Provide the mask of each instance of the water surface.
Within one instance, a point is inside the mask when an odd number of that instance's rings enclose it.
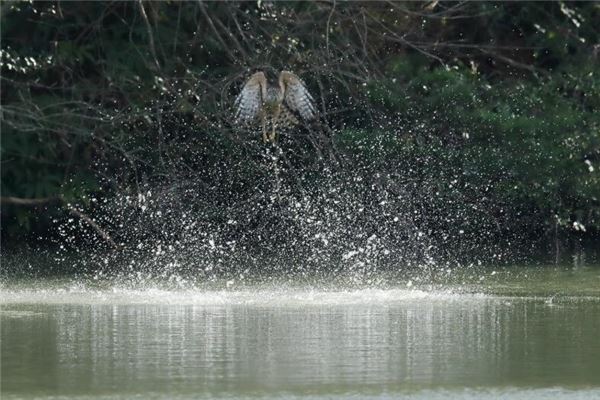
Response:
[[[334,284],[317,286],[304,284],[226,285],[221,288],[182,287],[175,289],[152,285],[107,283],[94,284],[71,281],[3,282],[1,318],[2,398],[104,399],[125,398],[347,398],[448,398],[600,398],[600,270],[596,268],[564,269],[545,268],[511,273],[491,271],[461,276],[447,284],[406,281],[378,287],[361,286],[343,289]]]

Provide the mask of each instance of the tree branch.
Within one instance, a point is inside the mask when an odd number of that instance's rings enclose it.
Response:
[[[154,38],[150,24],[146,13],[143,4],[142,0],[138,0],[140,11],[146,27],[149,38],[150,49],[157,71],[160,71],[160,65],[158,61],[154,40]]]
[[[61,197],[31,198],[5,197],[0,197],[0,204],[6,204],[20,206],[37,207],[35,206],[49,205],[54,203],[62,205],[65,208],[71,213],[85,222],[106,242],[114,249],[118,248],[117,245],[108,233],[104,230],[90,217],[67,202]]]

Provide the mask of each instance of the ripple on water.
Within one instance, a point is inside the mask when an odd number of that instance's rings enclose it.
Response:
[[[504,399],[517,400],[587,400],[600,398],[600,389],[589,388],[583,389],[571,389],[559,387],[549,388],[515,388],[510,387],[506,388],[442,390],[423,390],[410,392],[385,393],[374,395],[360,393],[328,394],[324,395],[316,394],[301,395],[289,394],[255,395],[246,396],[237,394],[225,395],[201,394],[197,393],[189,394],[174,394],[154,393],[114,395],[54,396],[41,396],[25,397],[30,400],[50,399],[55,400],[96,400],[139,399],[160,400],[164,399],[175,400],[184,400],[209,398],[219,400],[228,400],[232,399],[243,400],[267,399],[276,400],[315,400],[328,399],[332,400],[351,399],[378,400],[396,399],[400,398],[406,400],[439,400],[444,399],[473,400],[500,400]],[[5,399],[10,400],[24,398],[8,395]]]
[[[290,289],[250,288],[238,290],[231,289],[213,290],[190,289],[186,290],[167,290],[159,288],[149,288],[137,289],[114,287],[107,289],[94,289],[77,286],[73,287],[37,289],[25,288],[4,290],[0,302],[4,304],[34,304],[38,303],[57,304],[147,304],[225,306],[229,305],[288,306],[382,304],[391,304],[418,300],[441,301],[473,301],[490,298],[489,295],[477,293],[461,293],[451,290],[430,290],[400,288],[392,289],[354,289],[350,290]]]

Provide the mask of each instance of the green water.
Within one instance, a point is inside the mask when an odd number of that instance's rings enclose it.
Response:
[[[396,398],[435,399],[439,398],[600,399],[600,268],[548,268],[526,269],[517,267],[502,271],[469,272],[449,278],[447,283],[410,280],[375,286],[359,285],[341,291],[338,284],[277,284],[204,288],[182,285],[177,289],[157,285],[110,282],[95,284],[72,281],[3,281],[1,320],[1,398],[89,399],[152,398],[170,399],[217,398]]]

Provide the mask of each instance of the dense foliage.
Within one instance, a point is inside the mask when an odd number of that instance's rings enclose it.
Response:
[[[2,96],[2,240],[56,236],[52,222],[76,216],[82,229],[92,224],[100,238],[119,237],[119,222],[102,219],[98,204],[116,195],[138,196],[152,186],[171,192],[183,181],[194,181],[195,203],[215,221],[228,221],[218,210],[249,212],[254,191],[269,191],[264,147],[258,135],[238,130],[230,117],[233,97],[248,73],[257,68],[290,69],[301,75],[317,99],[321,113],[320,122],[282,139],[284,165],[282,172],[290,199],[327,186],[321,181],[344,183],[359,177],[365,188],[387,193],[407,192],[420,212],[416,222],[438,242],[460,231],[472,243],[505,241],[513,246],[515,239],[597,236],[600,228],[600,120],[599,33],[600,7],[594,2],[430,2],[200,2],[36,2],[6,1],[2,3]],[[268,214],[272,224],[285,224],[283,215]],[[362,204],[381,201],[363,194]],[[372,218],[372,231],[381,223]]]

